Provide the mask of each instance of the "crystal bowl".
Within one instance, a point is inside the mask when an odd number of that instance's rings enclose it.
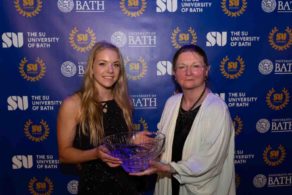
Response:
[[[139,172],[144,170],[149,167],[149,161],[154,159],[158,157],[162,151],[165,141],[165,136],[163,133],[155,132],[148,132],[146,133],[142,131],[131,131],[127,132],[123,132],[107,136],[103,139],[103,144],[109,151],[111,155],[122,160],[122,166],[124,170],[130,173]]]

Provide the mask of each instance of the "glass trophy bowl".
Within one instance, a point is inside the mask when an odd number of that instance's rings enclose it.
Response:
[[[165,140],[165,136],[163,133],[155,132],[149,132],[146,134],[141,131],[131,131],[127,132],[123,132],[107,136],[103,139],[103,144],[109,151],[111,155],[122,160],[122,166],[124,170],[130,173],[139,172],[144,170],[149,167],[149,161],[153,160],[159,156],[164,146]]]

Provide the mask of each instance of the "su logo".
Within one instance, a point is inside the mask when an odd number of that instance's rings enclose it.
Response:
[[[33,159],[32,155],[17,155],[12,157],[12,168],[15,169],[25,168],[27,169],[32,168],[33,164]]]

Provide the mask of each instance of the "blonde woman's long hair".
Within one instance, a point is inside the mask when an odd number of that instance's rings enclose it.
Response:
[[[89,55],[85,72],[84,77],[83,85],[81,89],[78,93],[81,100],[81,109],[79,125],[79,133],[90,136],[90,143],[95,146],[99,144],[104,135],[103,118],[103,114],[99,99],[99,92],[95,86],[95,81],[93,77],[93,66],[95,59],[96,54],[100,52],[105,49],[110,49],[114,51],[119,55],[120,67],[120,72],[119,77],[117,81],[113,87],[113,95],[114,99],[118,105],[121,109],[127,125],[128,129],[132,131],[132,107],[130,99],[128,95],[127,81],[126,76],[123,58],[121,53],[118,48],[114,45],[110,43],[102,41],[103,42],[97,42],[92,49]]]

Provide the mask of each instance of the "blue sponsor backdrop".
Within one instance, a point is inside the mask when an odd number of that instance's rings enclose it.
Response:
[[[286,0],[146,0],[49,0],[2,0],[0,8],[1,34],[0,59],[1,73],[0,116],[1,120],[0,133],[0,194],[75,194],[78,186],[77,176],[72,167],[60,165],[58,159],[56,136],[56,118],[59,107],[63,99],[78,89],[83,78],[88,52],[96,41],[106,40],[119,46],[124,56],[128,78],[129,90],[135,110],[134,115],[135,129],[140,130],[147,130],[155,131],[166,99],[174,93],[176,89],[172,79],[171,66],[172,55],[183,44],[198,44],[206,50],[211,66],[209,84],[212,90],[225,100],[231,112],[236,131],[236,152],[235,157],[237,194],[291,194],[292,184],[292,108],[291,104],[292,82],[292,0]],[[153,194],[150,188],[147,193]]]

